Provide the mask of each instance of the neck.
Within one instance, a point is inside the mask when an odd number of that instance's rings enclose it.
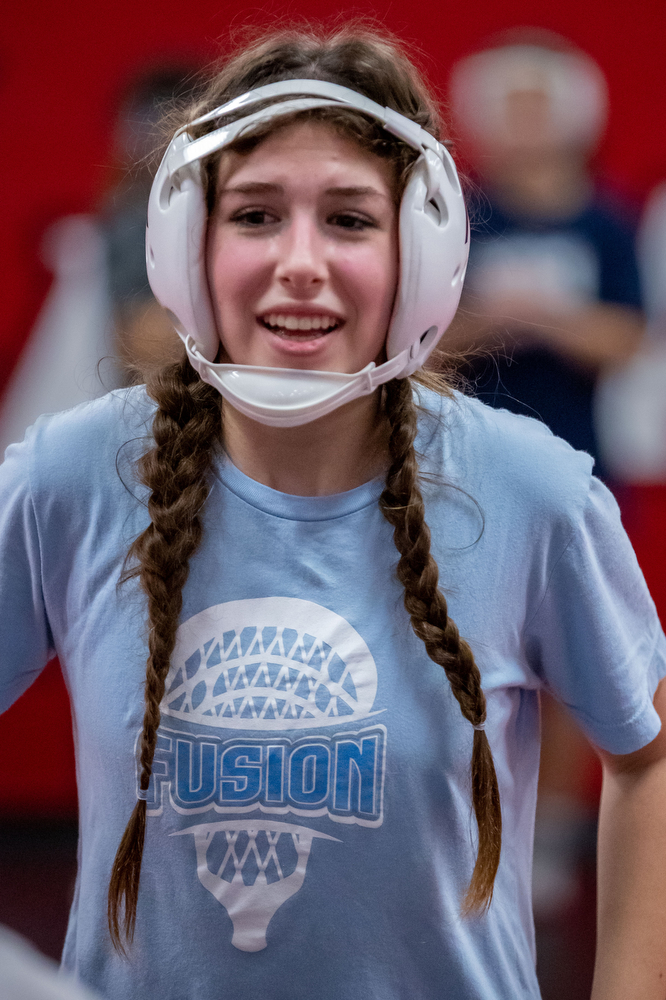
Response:
[[[544,155],[523,155],[507,158],[506,162],[495,162],[487,173],[487,183],[498,206],[512,214],[538,218],[566,218],[575,215],[584,207],[590,196],[590,182],[584,159],[567,151],[560,154],[554,151]]]
[[[379,390],[373,394],[356,399],[316,421],[295,428],[276,428],[263,425],[242,414],[224,401],[224,448],[235,466],[252,479],[278,491],[299,496],[321,496],[350,490],[384,473],[388,464],[386,423],[381,410],[381,395]]]

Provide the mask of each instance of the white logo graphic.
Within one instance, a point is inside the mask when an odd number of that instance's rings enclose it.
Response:
[[[205,726],[262,731],[312,728],[354,721],[370,716],[377,689],[377,669],[366,643],[345,619],[320,605],[296,598],[272,597],[227,602],[202,611],[180,626],[161,708],[163,714]]]
[[[269,597],[225,602],[198,613],[180,626],[162,701],[161,714],[189,725],[160,728],[147,806],[149,813],[160,814],[166,789],[173,809],[180,814],[213,810],[223,814],[266,813],[324,816],[336,823],[376,826],[382,825],[386,730],[381,724],[355,730],[346,725],[372,716],[378,681],[376,665],[364,640],[343,617],[313,602],[289,597]],[[279,907],[302,887],[314,838],[339,842],[336,837],[275,819],[246,817],[189,826],[177,834],[194,836],[198,880],[226,910],[233,924],[233,947],[249,952],[265,949],[267,927]],[[285,736],[285,731],[319,729],[332,726],[343,727],[330,734],[306,732]]]
[[[232,945],[243,951],[252,952],[265,949],[267,925],[279,907],[302,886],[313,839],[337,840],[327,835],[304,827],[278,822],[245,819],[197,825],[172,835],[193,834],[197,853],[197,873],[200,881],[226,909],[233,924]],[[219,836],[218,858],[209,859],[209,850]],[[212,860],[214,871],[208,865]]]

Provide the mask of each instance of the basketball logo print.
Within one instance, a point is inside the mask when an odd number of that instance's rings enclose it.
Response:
[[[377,668],[364,640],[344,618],[313,602],[293,598],[275,597],[227,602],[202,611],[181,625],[166,683],[162,714],[211,727],[269,731],[318,727],[365,718],[371,714],[377,687]]]

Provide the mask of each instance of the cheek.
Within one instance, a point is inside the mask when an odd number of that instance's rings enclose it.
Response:
[[[245,299],[255,294],[265,280],[266,263],[260,247],[251,241],[234,239],[232,235],[218,234],[209,237],[207,249],[207,273],[214,304],[218,314],[242,308]]]
[[[346,283],[359,307],[367,315],[374,314],[379,322],[384,320],[392,307],[397,285],[398,271],[397,250],[391,245],[383,247],[353,256],[346,260],[340,270],[344,272]]]

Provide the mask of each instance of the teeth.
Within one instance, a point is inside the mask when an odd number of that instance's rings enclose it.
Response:
[[[278,314],[269,314],[263,317],[264,323],[270,327],[275,328],[280,328],[293,331],[327,330],[338,325],[338,320],[328,315],[316,316],[301,316]]]

